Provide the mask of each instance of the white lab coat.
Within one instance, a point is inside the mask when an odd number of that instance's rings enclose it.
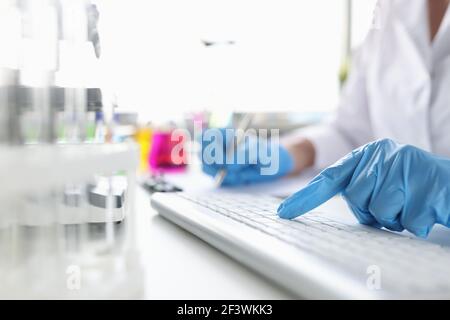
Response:
[[[376,11],[373,28],[369,33],[366,40],[354,57],[350,75],[342,94],[338,109],[327,122],[319,126],[303,130],[300,134],[310,139],[316,149],[316,167],[322,168],[331,164],[355,148],[371,141],[382,138],[390,138],[402,143],[411,144],[434,153],[450,158],[450,8],[448,9],[434,42],[430,43],[428,20],[427,0],[381,0]]]

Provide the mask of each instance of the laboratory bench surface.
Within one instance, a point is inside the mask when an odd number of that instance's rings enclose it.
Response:
[[[136,190],[137,242],[141,257],[145,287],[144,299],[283,299],[290,299],[294,298],[291,294],[240,264],[191,234],[178,227],[157,214],[150,206],[150,194],[139,186]]]
[[[166,220],[150,207],[150,194],[140,187],[136,189],[137,238],[145,278],[144,299],[295,299],[295,296],[220,252],[195,236]],[[270,192],[274,190],[281,196],[287,196],[302,186],[306,185],[315,174],[314,172],[305,173],[303,175],[270,183],[270,189],[264,184],[249,186],[245,186],[245,192]],[[198,192],[209,191],[213,186],[213,180],[200,173],[198,169],[183,174],[165,178],[171,182],[191,192]],[[341,197],[335,197],[316,209],[351,225],[358,222]],[[450,247],[449,229],[443,226],[436,225],[426,241],[432,243]],[[403,231],[404,236],[413,237],[409,232]]]

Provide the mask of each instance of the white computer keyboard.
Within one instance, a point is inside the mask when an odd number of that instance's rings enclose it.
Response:
[[[319,212],[311,212],[294,220],[283,220],[276,215],[277,208],[281,200],[267,196],[262,196],[215,193],[199,195],[192,195],[185,193],[177,193],[177,196],[221,215],[271,236],[290,245],[329,261],[346,272],[357,273],[365,272],[369,266],[378,266],[383,273],[383,288],[387,288],[391,292],[421,295],[445,293],[450,293],[450,248],[427,242],[419,239],[356,224],[352,225],[339,222]]]

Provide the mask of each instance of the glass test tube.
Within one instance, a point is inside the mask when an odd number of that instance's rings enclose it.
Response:
[[[56,139],[55,116],[57,111],[52,107],[51,94],[51,88],[54,84],[54,75],[58,65],[58,24],[57,11],[54,0],[24,0],[20,2],[20,8],[22,15],[22,49],[20,71],[20,81],[23,86],[28,89],[27,94],[28,96],[26,100],[30,102],[29,111],[29,116],[26,123],[29,127],[25,129],[28,133],[28,138],[29,142],[40,143],[54,143]]]

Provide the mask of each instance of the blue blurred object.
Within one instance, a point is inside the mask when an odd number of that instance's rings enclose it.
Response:
[[[286,175],[292,171],[294,167],[294,163],[292,157],[284,147],[274,141],[251,135],[247,135],[243,141],[237,148],[232,156],[227,157],[228,144],[230,144],[235,136],[235,129],[208,129],[203,133],[201,142],[202,148],[201,161],[202,159],[202,171],[209,175],[215,177],[219,170],[225,169],[227,172],[222,184],[225,186],[234,186],[252,183],[270,181]]]
[[[449,227],[450,201],[450,160],[439,157],[410,145],[402,145],[387,139],[370,143],[355,150],[345,157],[316,176],[306,187],[292,195],[282,203],[278,209],[279,217],[291,219],[304,214],[320,205],[340,192],[360,223],[380,228],[384,227],[393,231],[401,231],[405,229],[422,238],[426,238],[435,223]]]

